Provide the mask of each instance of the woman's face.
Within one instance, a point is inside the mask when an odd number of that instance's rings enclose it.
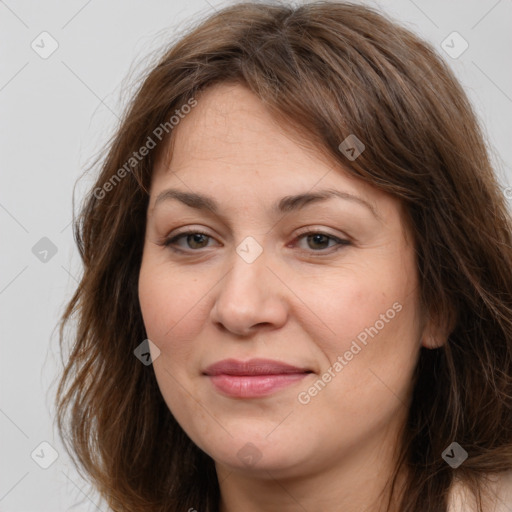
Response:
[[[257,98],[242,86],[225,84],[206,90],[195,108],[177,125],[171,163],[157,162],[152,180],[145,242],[139,282],[140,303],[148,337],[161,351],[152,363],[158,383],[169,409],[190,438],[220,466],[236,471],[259,472],[272,471],[273,476],[306,474],[362,456],[369,463],[393,447],[406,416],[413,372],[421,344],[423,322],[419,305],[415,255],[397,200],[354,178],[294,141],[275,123]]]

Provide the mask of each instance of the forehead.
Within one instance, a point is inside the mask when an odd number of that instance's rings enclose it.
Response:
[[[259,98],[248,89],[240,84],[219,84],[203,90],[197,98],[197,106],[188,113],[173,130],[171,143],[164,153],[165,158],[164,167],[172,166],[175,171],[188,165],[191,161],[218,162],[222,165],[229,164],[256,168],[262,164],[270,165],[272,160],[281,160],[288,159],[292,162],[297,159],[305,162],[312,159],[318,161],[321,152],[306,140],[300,137],[289,127],[278,124]],[[158,165],[156,170],[161,170],[162,165]]]
[[[258,97],[245,87],[239,84],[219,84],[202,91],[197,98],[198,104],[179,123],[173,130],[171,140],[155,164],[153,178],[159,180],[166,177],[171,172],[193,174],[199,172],[205,177],[222,172],[227,179],[230,173],[235,174],[245,173],[246,178],[250,175],[263,178],[271,176],[278,177],[292,172],[295,179],[300,181],[303,176],[308,176],[308,183],[316,177],[321,178],[334,164],[328,160],[320,149],[313,146],[311,142],[299,136],[289,127],[278,124]],[[355,179],[346,172],[347,179]],[[338,172],[344,172],[338,164]]]
[[[196,98],[199,103],[179,123],[173,130],[171,143],[155,165],[151,186],[152,201],[166,187],[179,188],[184,191],[218,195],[223,201],[236,200],[238,191],[243,197],[254,196],[267,199],[270,204],[285,196],[329,188],[360,196],[371,204],[380,203],[376,210],[397,209],[396,201],[389,195],[350,174],[340,163],[328,158],[325,153],[291,128],[278,123],[258,97],[241,84],[219,84],[205,90]]]

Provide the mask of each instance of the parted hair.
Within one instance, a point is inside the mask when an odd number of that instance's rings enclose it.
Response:
[[[399,512],[446,512],[449,490],[456,479],[466,482],[478,498],[485,477],[512,469],[512,220],[490,159],[486,138],[464,90],[440,55],[412,32],[372,8],[345,2],[315,2],[297,6],[257,2],[234,4],[200,20],[166,50],[138,86],[99,164],[98,176],[74,220],[74,233],[84,271],[59,323],[59,340],[66,357],[56,396],[58,429],[81,474],[91,481],[114,512],[218,511],[220,495],[213,459],[194,444],[173,417],[160,393],[152,367],[144,365],[134,356],[134,349],[147,337],[138,298],[138,284],[153,163],[179,127],[168,129],[155,148],[121,174],[132,155],[154,137],[154,129],[168,122],[172,114],[215,83],[238,83],[252,90],[282,125],[291,126],[300,138],[344,167],[349,173],[399,199],[414,238],[421,302],[431,319],[451,326],[445,343],[434,349],[421,348],[413,384],[412,401],[403,433],[395,473],[390,476],[390,489],[396,491],[399,470],[408,475],[398,497]],[[470,456],[455,470],[440,455],[455,440]],[[352,161],[338,147],[351,134],[366,145],[360,156]]]

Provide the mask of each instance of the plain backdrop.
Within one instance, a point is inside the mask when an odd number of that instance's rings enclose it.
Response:
[[[111,135],[133,87],[129,84],[154,60],[155,51],[167,45],[200,16],[205,16],[227,3],[213,0],[162,1],[94,0],[44,1],[0,0],[0,108],[1,150],[0,215],[1,239],[0,308],[1,321],[0,394],[0,512],[108,511],[106,506],[74,469],[55,430],[53,396],[61,366],[55,326],[80,276],[80,262],[71,227],[73,188],[77,206],[93,180],[91,173],[76,182]],[[512,199],[512,144],[512,67],[509,62],[512,48],[512,0],[382,0],[363,3],[380,8],[435,45],[461,81],[477,111],[486,132],[504,194]],[[445,52],[441,43],[449,37],[452,56]]]

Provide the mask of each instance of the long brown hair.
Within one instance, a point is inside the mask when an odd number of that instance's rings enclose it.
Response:
[[[468,99],[447,65],[428,44],[373,9],[348,3],[318,2],[294,7],[257,2],[230,6],[202,21],[168,49],[138,89],[107,152],[98,178],[75,221],[74,231],[85,272],[60,322],[61,348],[67,339],[65,328],[76,315],[70,351],[57,392],[58,426],[70,454],[115,511],[218,510],[219,489],[213,460],[193,444],[175,420],[160,394],[152,367],[143,365],[132,352],[146,337],[138,299],[138,278],[144,239],[149,186],[154,162],[176,128],[169,119],[211,84],[236,81],[252,90],[283,125],[293,126],[299,136],[359,178],[401,200],[414,235],[423,306],[440,323],[454,320],[447,342],[438,349],[421,349],[408,421],[405,427],[397,469],[407,469],[407,478],[399,498],[399,512],[446,512],[448,492],[455,478],[465,481],[478,496],[482,477],[512,469],[512,222],[488,156],[485,140]],[[461,466],[453,470],[440,455],[455,440],[470,454]],[[358,159],[350,160],[338,147],[351,134],[367,146]],[[140,148],[153,145],[159,146],[139,159]]]

